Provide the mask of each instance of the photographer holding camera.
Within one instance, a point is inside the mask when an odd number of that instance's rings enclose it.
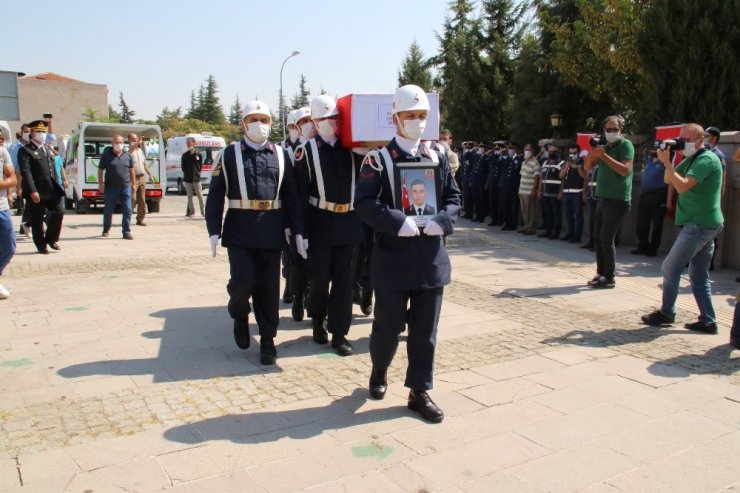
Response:
[[[717,334],[716,318],[712,303],[709,267],[715,246],[713,240],[723,229],[723,217],[720,206],[722,175],[722,167],[718,156],[703,147],[704,130],[699,124],[692,123],[682,126],[681,138],[662,146],[657,155],[665,167],[664,179],[678,194],[675,223],[681,230],[662,265],[663,282],[662,307],[642,317],[644,323],[650,325],[667,325],[675,322],[676,304],[681,273],[688,263],[691,288],[700,312],[698,322],[684,324],[686,329],[711,334]],[[670,150],[681,150],[685,157],[675,169],[670,157]]]
[[[599,169],[596,187],[596,194],[598,198],[594,228],[594,234],[597,268],[597,275],[586,284],[594,288],[614,288],[616,255],[615,238],[623,220],[630,210],[631,204],[634,149],[633,144],[623,137],[624,121],[622,116],[614,115],[606,118],[603,123],[604,136],[591,139],[591,150],[586,160],[584,167],[587,172],[598,163]]]

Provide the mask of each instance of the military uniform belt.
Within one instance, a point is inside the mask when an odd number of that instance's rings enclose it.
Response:
[[[549,184],[558,184],[558,186],[561,182],[560,180],[556,180],[546,179],[542,181],[544,182],[542,183]]]
[[[238,200],[230,199],[228,202],[229,208],[264,211],[280,209],[281,205],[281,200]]]
[[[570,188],[568,189],[564,189],[563,192],[566,193],[580,193],[584,190],[582,189],[574,189]]]
[[[345,213],[349,212],[354,209],[352,203],[335,203],[324,200],[321,200],[315,197],[309,197],[309,203],[314,206],[320,209],[326,210],[337,213]]]

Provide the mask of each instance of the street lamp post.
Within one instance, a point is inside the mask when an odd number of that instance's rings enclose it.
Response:
[[[550,122],[553,129],[553,139],[558,138],[558,131],[562,124],[563,120],[563,115],[556,111],[550,115]]]
[[[292,51],[292,54],[285,58],[281,66],[280,73],[280,93],[279,95],[280,99],[279,103],[280,113],[283,135],[283,142],[286,138],[286,134],[285,115],[283,99],[283,82],[282,84],[283,76],[283,70],[286,63],[290,58],[300,55],[300,51]]]

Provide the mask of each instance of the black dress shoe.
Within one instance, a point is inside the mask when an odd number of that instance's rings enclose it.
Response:
[[[288,304],[292,303],[293,299],[293,295],[289,292],[287,282],[282,296],[283,302],[283,303]]]
[[[47,245],[54,250],[58,251],[62,249],[61,248],[56,242],[52,242]]]
[[[291,312],[293,320],[301,322],[304,318],[304,313],[303,296],[294,296],[292,302],[292,307]]]
[[[48,249],[44,247],[45,248],[37,249],[38,254],[49,255],[50,253]]]
[[[277,352],[275,347],[273,338],[267,337],[262,337],[260,343],[260,361],[262,365],[271,365],[275,363],[277,355]]]
[[[409,394],[408,403],[408,408],[419,413],[425,420],[436,423],[441,422],[444,418],[443,412],[432,400],[426,391],[419,391],[411,390]]]
[[[373,307],[372,300],[373,293],[372,288],[368,287],[363,287],[361,293],[360,308],[363,314],[367,316],[371,315]]]
[[[326,344],[329,342],[328,337],[328,333],[323,323],[325,321],[314,318],[312,319],[313,327],[313,339],[315,343],[320,344]]]
[[[335,349],[340,356],[350,356],[354,354],[352,345],[347,340],[345,336],[337,335],[333,335],[331,346]]]
[[[235,341],[237,345],[240,349],[247,349],[250,345],[251,339],[249,331],[248,319],[242,321],[234,320],[234,335]]]
[[[642,322],[647,325],[654,326],[663,326],[673,324],[675,320],[675,316],[665,315],[661,310],[657,309],[652,312],[641,317]]]
[[[594,247],[594,243],[593,242],[589,242],[585,244],[580,246],[580,248],[588,249],[592,249]]]
[[[372,397],[379,400],[384,398],[387,390],[387,369],[380,370],[375,367],[372,367],[369,383],[369,390]]]

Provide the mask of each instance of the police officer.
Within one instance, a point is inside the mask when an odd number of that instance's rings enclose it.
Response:
[[[308,298],[310,285],[309,278],[310,251],[308,252],[309,258],[304,258],[298,253],[295,242],[288,240],[290,247],[290,259],[289,288],[292,299],[292,307],[291,311],[292,317],[295,321],[303,321],[304,313]],[[287,149],[294,163],[296,159],[296,152],[301,156],[304,151],[303,145],[316,135],[315,127],[311,119],[310,107],[305,106],[294,110],[295,127],[298,133],[297,145]],[[301,205],[308,204],[308,190],[298,190]]]
[[[491,219],[489,226],[500,226],[502,221],[500,212],[499,185],[499,180],[501,172],[501,161],[502,157],[501,152],[503,148],[502,142],[498,141],[493,143],[493,150],[488,152],[487,157],[487,173],[485,189],[485,198],[488,212],[490,213]]]
[[[229,312],[234,321],[234,335],[238,348],[247,349],[250,344],[248,316],[252,309],[251,298],[261,338],[261,364],[274,364],[277,354],[274,342],[278,325],[280,258],[284,237],[284,224],[289,224],[299,252],[305,256],[307,244],[303,237],[303,224],[293,170],[286,151],[268,141],[271,122],[270,110],[264,102],[255,100],[245,104],[242,125],[245,135],[240,141],[229,146],[223,151],[223,160],[214,167],[206,207],[206,221],[211,243],[211,253],[215,257],[219,236],[229,255],[230,278],[227,288],[230,298],[228,306]],[[229,206],[222,228],[223,209],[225,197]]]
[[[595,229],[595,218],[596,208],[598,204],[598,200],[596,194],[596,187],[598,176],[599,166],[597,161],[589,171],[586,171],[584,167],[579,168],[579,172],[584,179],[584,186],[583,199],[588,210],[589,232],[589,241],[579,247],[591,250],[595,250],[595,239],[594,235]]]
[[[282,297],[284,303],[289,304],[293,302],[293,296],[290,289],[291,253],[290,254],[291,247],[290,235],[288,235],[289,227],[286,226],[286,241],[283,247],[281,258],[282,262],[282,276],[285,281],[285,285]],[[297,126],[295,117],[297,110],[291,110],[286,117],[288,136],[279,144],[288,152],[291,159],[293,165],[295,148],[300,144],[300,131]]]
[[[584,182],[580,169],[583,168],[583,162],[580,156],[580,146],[576,143],[569,146],[568,157],[564,165],[559,174],[562,181],[562,202],[567,222],[567,234],[560,238],[561,240],[576,243],[580,242],[583,230],[583,203],[582,198]]]
[[[499,175],[497,184],[499,201],[498,210],[502,231],[513,231],[517,229],[518,217],[518,196],[519,174],[521,167],[521,157],[517,155],[517,144],[513,142],[504,142],[505,148],[502,147],[501,154],[499,158]]]
[[[543,163],[541,169],[541,186],[539,196],[542,202],[543,214],[543,218],[545,225],[545,232],[537,236],[552,239],[558,239],[560,234],[561,224],[561,181],[559,174],[565,162],[559,159],[559,148],[552,143],[547,149],[547,158]]]
[[[479,148],[472,142],[463,142],[465,149],[462,155],[461,160],[460,185],[462,196],[465,215],[463,217],[466,219],[474,219],[474,201],[471,187],[470,186],[470,177],[473,164],[473,160],[478,158]]]
[[[56,251],[61,249],[57,242],[60,236],[64,212],[61,200],[65,193],[60,183],[54,162],[52,151],[45,146],[48,128],[46,120],[37,120],[30,123],[30,141],[18,150],[18,160],[19,168],[22,179],[23,194],[30,212],[30,218],[33,240],[39,254],[49,254],[48,246]],[[45,234],[43,223],[47,210],[51,212]]]
[[[487,182],[489,171],[489,163],[491,146],[487,143],[480,143],[481,152],[477,160],[474,160],[470,176],[470,180],[473,196],[475,211],[473,221],[483,223],[488,213],[488,205]]]
[[[414,85],[407,85],[398,89],[393,97],[392,118],[397,130],[391,142],[377,153],[377,160],[367,159],[358,178],[355,206],[360,217],[375,229],[375,241],[372,263],[372,280],[375,293],[375,314],[370,341],[370,352],[373,365],[369,384],[371,396],[382,400],[387,389],[387,371],[398,347],[398,337],[407,322],[409,330],[407,349],[409,362],[404,385],[410,389],[408,407],[420,413],[425,420],[441,422],[445,415],[426,393],[431,388],[437,326],[443,297],[443,286],[450,282],[451,269],[443,238],[453,232],[453,224],[460,210],[460,192],[452,176],[446,157],[420,145],[420,138],[425,128],[430,105],[424,90]],[[421,162],[436,167],[438,172],[437,213],[420,232],[414,218],[403,213],[400,187],[393,187],[401,183],[398,163]]]
[[[358,248],[363,238],[362,223],[354,210],[353,202],[355,190],[355,183],[361,159],[348,148],[343,147],[336,134],[338,113],[335,99],[322,94],[311,101],[311,117],[318,134],[303,145],[303,153],[296,160],[296,177],[302,196],[309,196],[306,205],[306,237],[311,245],[309,309],[313,325],[313,340],[320,345],[328,343],[328,335],[324,323],[328,316],[328,329],[332,336],[332,345],[341,356],[353,355],[353,349],[346,337],[351,323],[355,266]]]

